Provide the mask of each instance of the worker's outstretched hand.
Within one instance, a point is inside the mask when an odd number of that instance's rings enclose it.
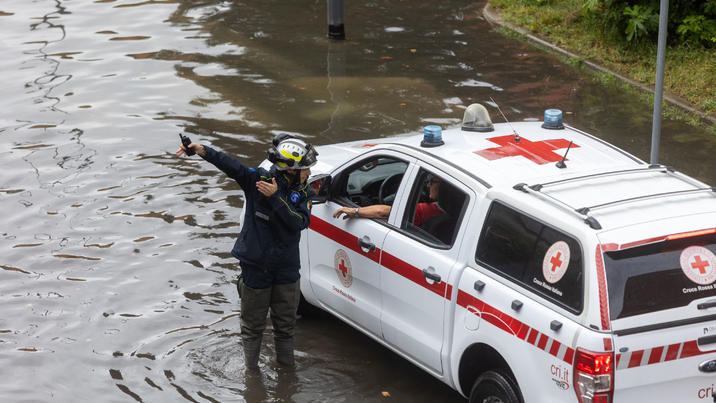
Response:
[[[271,183],[263,181],[257,181],[256,184],[257,190],[265,196],[268,197],[272,196],[277,190],[278,186],[276,182],[275,178],[272,178],[272,182]]]
[[[206,152],[204,146],[200,144],[192,143],[191,142],[188,147],[193,149],[196,153],[202,157],[206,156]],[[176,155],[180,156],[184,155],[185,156],[187,155],[186,151],[187,149],[188,148],[183,145],[182,144],[178,150],[177,149]]]

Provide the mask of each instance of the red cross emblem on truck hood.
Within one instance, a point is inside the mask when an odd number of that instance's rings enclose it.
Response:
[[[500,146],[473,152],[491,161],[505,157],[518,156],[522,156],[537,164],[542,165],[551,162],[556,162],[562,159],[563,156],[552,151],[556,149],[568,148],[569,141],[562,139],[554,139],[534,142],[521,137],[519,141],[515,141],[515,135],[508,135],[498,137],[488,138],[488,140]],[[579,146],[573,143],[572,148],[578,148]]]

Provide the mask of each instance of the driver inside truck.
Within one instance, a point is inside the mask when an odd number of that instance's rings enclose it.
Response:
[[[429,200],[417,204],[415,214],[413,221],[413,225],[419,227],[428,219],[432,217],[443,213],[438,201],[441,179],[429,174],[425,183]],[[353,218],[370,218],[387,219],[391,211],[391,206],[384,204],[375,204],[363,207],[342,207],[334,212],[333,217],[338,219],[342,214],[344,219]]]

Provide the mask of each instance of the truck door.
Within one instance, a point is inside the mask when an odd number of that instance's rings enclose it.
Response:
[[[360,329],[377,337],[382,337],[380,323],[381,296],[380,287],[380,253],[385,239],[391,228],[387,224],[387,217],[380,219],[354,218],[333,218],[333,213],[341,207],[364,207],[375,204],[390,204],[394,199],[410,162],[400,158],[398,154],[379,155],[370,155],[359,162],[334,175],[331,201],[313,206],[308,241],[310,252],[310,284],[319,301],[332,312]]]
[[[576,398],[573,385],[572,367],[575,354],[575,344],[582,327],[576,320],[584,309],[584,263],[582,247],[575,237],[496,199],[488,210],[474,257],[477,269],[466,270],[460,281],[457,303],[462,309],[455,325],[475,332],[471,334],[455,331],[456,337],[476,338],[496,349],[507,361],[526,402],[575,402]],[[467,341],[457,342],[464,345]]]
[[[703,228],[704,223],[709,222],[709,216],[701,216],[692,226],[695,230],[666,235],[663,228],[670,228],[666,223],[659,223],[645,241],[600,235],[604,269],[609,299],[609,314],[614,333],[615,357],[615,401],[688,402],[715,402],[714,388],[716,375],[716,228]],[[614,238],[622,238],[624,242],[614,243]],[[710,224],[716,216],[712,214]]]
[[[451,296],[451,287],[447,282],[450,272],[455,265],[460,242],[457,234],[469,203],[468,194],[463,186],[446,175],[435,174],[421,168],[413,181],[410,196],[403,199],[405,204],[401,209],[399,230],[389,232],[382,249],[381,264],[383,268],[381,278],[381,296],[383,303],[381,321],[384,340],[438,374],[442,373],[441,354],[443,343],[445,303]]]

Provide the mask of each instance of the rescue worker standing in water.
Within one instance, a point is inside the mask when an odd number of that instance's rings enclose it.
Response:
[[[224,153],[199,144],[192,143],[187,146],[236,181],[245,193],[245,214],[240,233],[231,252],[240,262],[241,272],[237,285],[241,303],[241,333],[246,367],[253,369],[258,368],[262,338],[269,309],[273,328],[277,362],[291,367],[295,365],[293,341],[297,310],[300,297],[299,278],[300,261],[299,246],[301,231],[309,226],[310,220],[309,199],[315,192],[306,184],[318,154],[310,144],[286,134],[280,134],[273,139],[273,145],[267,152],[269,161],[274,164],[269,171],[262,168],[250,168]],[[182,145],[176,155],[186,155],[186,147]]]

